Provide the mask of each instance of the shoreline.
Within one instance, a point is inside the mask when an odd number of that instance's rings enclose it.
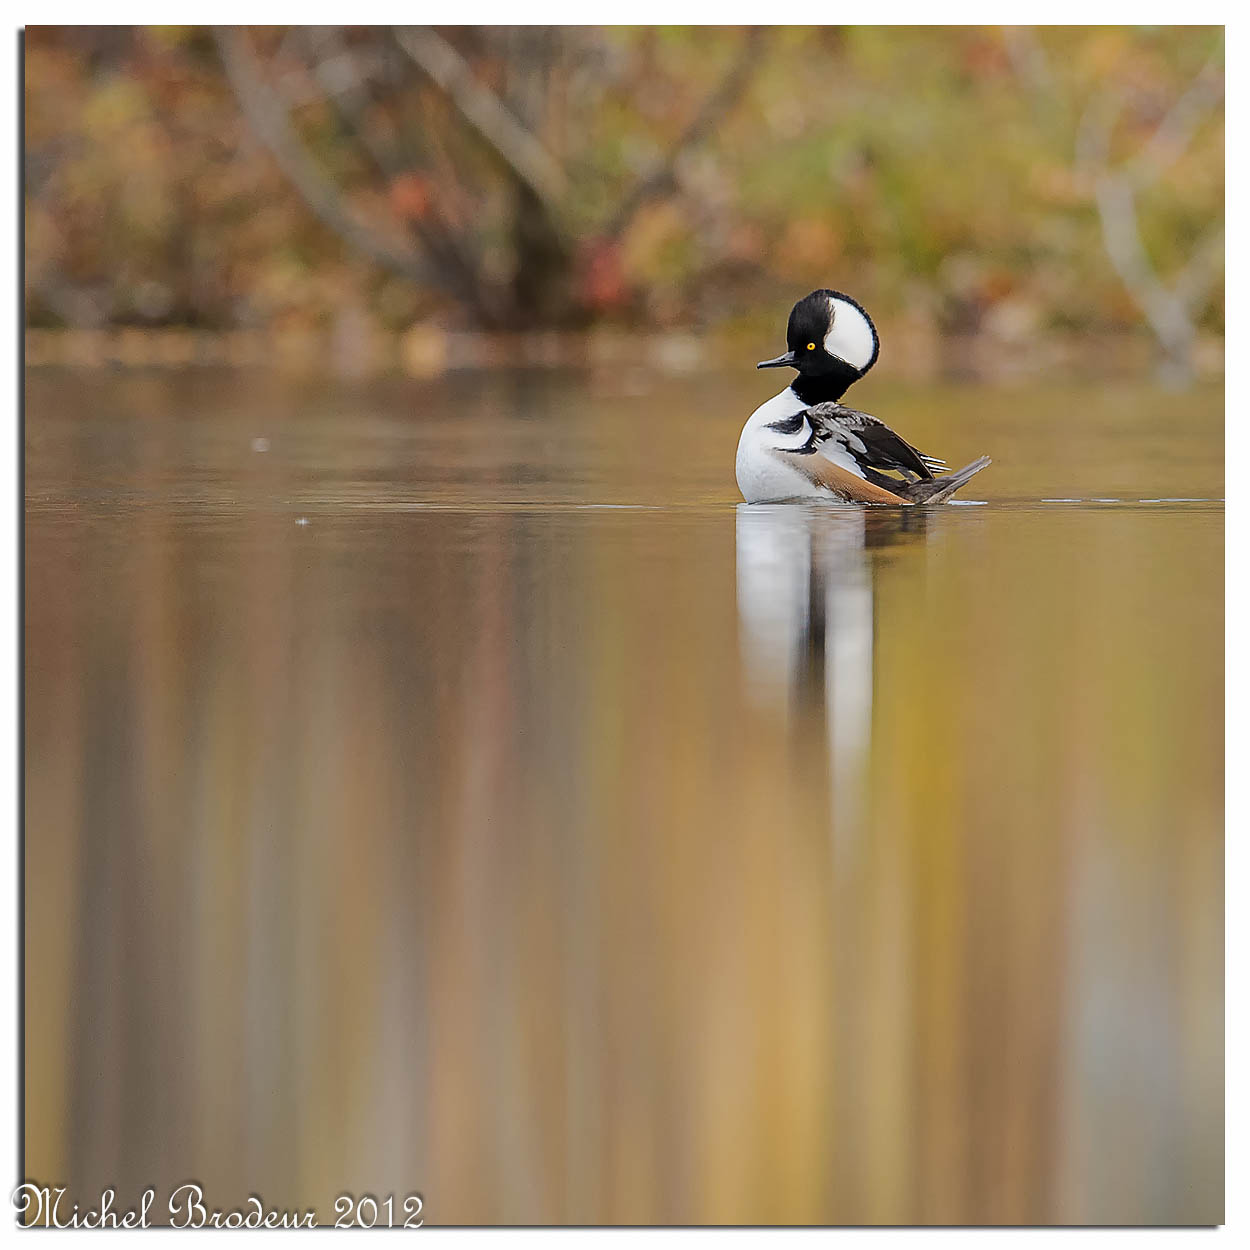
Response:
[[[27,329],[23,334],[26,368],[111,369],[262,368],[299,376],[366,377],[392,374],[431,378],[456,370],[648,368],[665,375],[695,374],[710,368],[736,366],[762,350],[757,337],[723,331],[628,332],[610,329],[493,334],[420,325],[400,334],[361,329],[204,331],[183,328]],[[951,379],[986,381],[1035,378],[1058,370],[1073,376],[1132,376],[1151,371],[1158,363],[1158,348],[1146,335],[1048,336],[1021,342],[986,334],[941,337],[900,327],[891,333],[886,373],[908,380]],[[1224,379],[1224,339],[1208,335],[1196,344],[1193,378],[1204,382]]]

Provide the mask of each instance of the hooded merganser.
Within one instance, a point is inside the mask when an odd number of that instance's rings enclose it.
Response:
[[[984,455],[958,471],[947,473],[945,461],[920,453],[877,418],[839,403],[849,386],[867,373],[878,357],[879,339],[867,312],[847,295],[826,288],[812,292],[793,307],[787,327],[787,353],[758,364],[756,368],[791,367],[799,372],[793,383],[754,412],[742,431],[736,457],[736,479],[747,503],[819,497],[849,502],[906,505],[943,502],[991,461]]]

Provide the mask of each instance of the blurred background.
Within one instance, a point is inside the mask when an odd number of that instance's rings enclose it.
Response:
[[[995,375],[1056,365],[1138,369],[1151,357],[1176,377],[1220,371],[1223,316],[1223,37],[1220,28],[790,28],[778,29],[412,28],[116,29],[29,29],[25,39],[26,301],[32,359],[177,364],[197,360],[270,361],[350,372],[582,356],[618,333],[667,336],[657,355],[682,364],[772,338],[795,293],[832,283],[848,289],[871,310],[883,333],[882,371]],[[528,341],[482,339],[490,331],[528,332]]]
[[[337,1193],[422,1194],[429,1223],[1219,1223],[1223,1217],[1223,32],[1212,29],[411,29],[29,29],[25,36],[25,1173],[85,1204],[199,1180],[213,1207],[313,1208],[328,1222]],[[732,468],[741,423],[783,382],[753,363],[778,351],[790,304],[824,284],[855,294],[878,321],[882,361],[848,397],[953,464],[993,456],[957,506],[915,510],[741,505]]]

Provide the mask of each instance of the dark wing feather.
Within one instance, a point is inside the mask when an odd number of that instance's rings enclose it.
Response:
[[[933,478],[933,468],[944,468],[944,462],[923,455],[877,418],[837,403],[829,402],[812,406],[805,413],[818,443],[832,438],[837,439],[864,469],[875,469],[902,473],[908,480]]]

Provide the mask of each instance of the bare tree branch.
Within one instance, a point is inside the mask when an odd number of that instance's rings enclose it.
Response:
[[[1224,79],[1218,54],[1213,54],[1204,65],[1186,91],[1178,98],[1141,151],[1127,165],[1125,171],[1139,186],[1155,180],[1184,153],[1197,129],[1224,97]]]
[[[474,271],[448,240],[424,223],[416,223],[417,232],[422,236],[431,265],[416,253],[390,246],[384,239],[353,216],[336,186],[309,156],[290,123],[288,111],[280,95],[266,83],[245,35],[240,29],[216,27],[214,33],[227,75],[248,121],[309,206],[325,224],[348,243],[387,268],[418,283],[439,286],[466,303],[488,324],[499,321],[499,310],[478,281]]]
[[[419,282],[429,282],[432,275],[416,254],[391,248],[353,217],[332,181],[326,177],[308,155],[292,129],[284,104],[262,77],[245,35],[237,28],[215,27],[213,32],[228,77],[248,121],[313,212],[340,237],[392,271]]]
[[[1137,211],[1137,194],[1159,180],[1166,168],[1183,154],[1198,127],[1209,117],[1224,93],[1216,56],[1212,57],[1161,121],[1143,149],[1116,167],[1110,158],[1112,134],[1125,106],[1124,94],[1108,90],[1089,103],[1077,132],[1077,161],[1091,179],[1105,247],[1113,268],[1138,306],[1165,353],[1170,371],[1181,376],[1192,373],[1192,351],[1197,332],[1193,312],[1221,271],[1224,229],[1215,229],[1199,244],[1170,287],[1161,279],[1144,246]]]
[[[1038,39],[1034,28],[1026,26],[1003,26],[1001,30],[1003,41],[1013,68],[1018,77],[1036,94],[1050,96],[1054,86],[1054,76],[1044,49]]]
[[[1133,186],[1128,179],[1103,173],[1096,177],[1095,194],[1106,251],[1119,277],[1138,304],[1159,341],[1173,362],[1186,368],[1195,330],[1185,302],[1163,284],[1152,266],[1141,238],[1137,217]]]
[[[409,170],[394,145],[379,141],[369,123],[368,114],[371,101],[350,49],[342,43],[335,28],[312,28],[307,32],[316,80],[325,87],[329,101],[344,126],[360,144],[387,186]],[[432,215],[410,218],[409,224],[426,250],[447,273],[451,285],[462,295],[469,295],[477,306],[488,307],[494,304],[480,277],[478,267],[449,227]],[[327,65],[335,67],[329,74],[325,73]]]
[[[405,171],[392,146],[379,141],[368,122],[367,115],[371,101],[365,86],[365,80],[350,49],[339,39],[337,29],[332,27],[316,27],[303,30],[303,43],[307,44],[312,64],[312,75],[345,125],[359,141],[381,175],[388,180]]]
[[[762,37],[762,28],[752,27],[746,30],[739,53],[724,77],[665,157],[627,193],[604,231],[606,238],[617,239],[624,233],[644,205],[670,192],[676,186],[676,170],[681,157],[690,149],[704,140],[717,122],[737,104],[760,62],[759,48]]]
[[[541,201],[553,220],[558,219],[566,197],[567,181],[563,170],[543,146],[492,93],[477,80],[469,66],[455,49],[430,27],[395,27],[395,36],[398,43],[411,58],[441,89],[466,121],[494,150],[518,179]]]
[[[1189,260],[1175,280],[1174,287],[1177,295],[1191,312],[1199,306],[1223,272],[1225,252],[1225,230],[1221,227],[1214,230],[1198,244]]]

